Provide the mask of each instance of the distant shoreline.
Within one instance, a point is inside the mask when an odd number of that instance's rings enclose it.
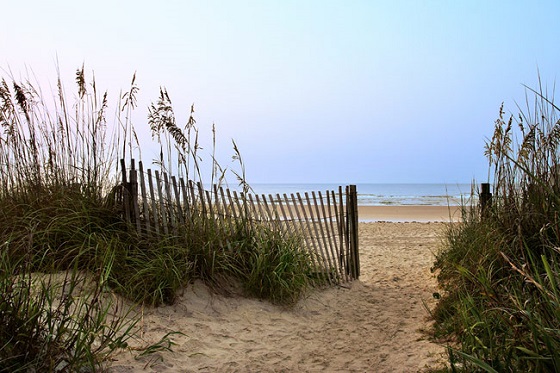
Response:
[[[470,200],[472,188],[471,184],[449,184],[437,183],[415,184],[400,184],[367,183],[363,184],[356,184],[358,196],[358,206],[437,206],[446,207],[450,205],[460,205],[466,201]],[[293,194],[300,193],[303,198],[307,192],[310,196],[314,192],[317,194],[321,191],[324,198],[329,191],[338,192],[339,186],[335,184],[315,184],[311,183],[305,184],[291,184],[287,183],[283,184],[274,184],[252,184],[254,188],[252,192],[257,195],[276,196],[282,196],[285,194],[289,197]]]

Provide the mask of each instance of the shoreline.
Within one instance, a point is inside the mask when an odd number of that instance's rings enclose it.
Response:
[[[375,222],[455,222],[460,221],[462,206],[445,206],[423,205],[400,205],[386,206],[358,205],[358,219],[360,223]]]

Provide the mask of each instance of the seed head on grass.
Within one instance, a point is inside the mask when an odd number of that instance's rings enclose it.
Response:
[[[108,94],[99,92],[95,80],[89,80],[83,65],[75,73],[75,102],[70,102],[59,73],[53,103],[47,103],[39,88],[27,81],[23,82],[2,78],[0,86],[0,248],[0,325],[6,325],[0,331],[0,371],[72,371],[100,369],[117,349],[127,348],[127,340],[134,336],[137,317],[130,317],[134,308],[112,302],[114,292],[134,302],[154,306],[173,303],[187,282],[200,279],[217,286],[232,280],[241,282],[247,294],[282,304],[295,304],[308,285],[311,258],[300,249],[301,241],[296,235],[282,234],[252,219],[247,202],[237,220],[218,219],[209,215],[193,200],[186,228],[147,238],[140,233],[123,217],[122,204],[123,186],[119,184],[117,166],[120,158],[132,158],[133,150],[140,152],[140,144],[130,116],[137,103],[136,73],[132,79],[130,89],[119,97],[116,126],[107,125]],[[178,127],[169,93],[162,87],[157,103],[150,106],[148,120],[152,133],[160,148],[160,157],[156,162],[162,172],[177,173],[191,181],[202,181],[199,135],[192,105],[189,118],[184,128]],[[242,171],[234,173],[243,189],[243,199],[251,189],[246,180],[246,170],[237,144],[233,141],[234,159],[239,162]],[[224,182],[227,168],[220,167],[212,151],[211,181]],[[52,276],[64,273],[64,280],[36,280],[37,271]],[[147,353],[158,350],[157,344],[146,349]],[[216,143],[216,131],[213,125],[213,147]]]
[[[514,127],[514,116],[505,119],[503,105],[500,109],[493,136],[485,147],[489,162],[489,175],[493,175],[493,204],[485,215],[471,214],[465,216],[461,225],[452,224],[447,231],[445,248],[437,255],[435,266],[438,272],[438,281],[444,292],[434,313],[436,336],[449,338],[459,343],[449,348],[450,363],[454,370],[459,362],[464,371],[558,371],[560,367],[560,334],[558,305],[560,301],[558,286],[560,278],[560,253],[556,248],[560,246],[560,186],[558,182],[558,165],[560,161],[560,122],[558,118],[559,109],[540,83],[538,90],[528,89],[528,93],[534,95],[534,100],[527,99],[527,108],[522,110]],[[474,204],[470,211],[478,211]]]

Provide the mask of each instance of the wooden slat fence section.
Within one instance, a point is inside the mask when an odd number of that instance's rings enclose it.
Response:
[[[164,172],[144,170],[142,162],[138,162],[138,171],[132,160],[127,174],[124,160],[121,160],[122,174],[122,209],[125,219],[139,234],[154,237],[161,235],[170,235],[179,238],[189,232],[188,227],[198,220],[212,229],[220,229],[233,235],[241,222],[249,223],[249,229],[264,224],[280,234],[301,237],[303,248],[311,258],[314,273],[310,276],[319,283],[337,284],[360,278],[358,239],[357,191],[355,186],[339,187],[338,191],[330,190],[299,194],[256,195],[249,193],[240,193],[216,186],[207,191],[202,184],[168,175]],[[229,242],[221,242],[222,248],[230,248]]]

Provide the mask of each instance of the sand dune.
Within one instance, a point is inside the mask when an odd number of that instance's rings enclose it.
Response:
[[[111,368],[112,372],[399,372],[418,372],[445,362],[444,348],[429,341],[422,330],[430,327],[424,303],[431,307],[435,304],[432,295],[437,290],[435,280],[429,270],[440,241],[439,235],[444,226],[442,223],[360,223],[361,278],[347,286],[314,291],[298,303],[294,309],[288,310],[258,300],[212,294],[203,284],[196,283],[188,287],[175,305],[145,310],[142,323],[143,341],[137,341],[137,345],[156,342],[170,331],[180,331],[183,335],[173,335],[173,352],[163,351],[149,357],[135,359],[135,352],[124,352],[117,356]]]

